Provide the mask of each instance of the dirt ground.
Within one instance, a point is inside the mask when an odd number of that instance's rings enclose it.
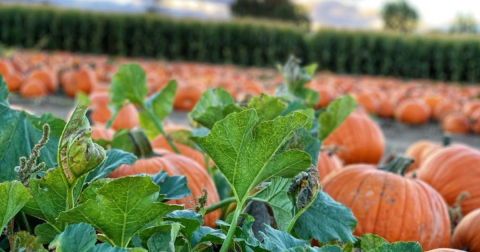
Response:
[[[427,139],[437,141],[442,141],[442,129],[437,123],[433,122],[420,126],[414,126],[398,123],[392,120],[378,119],[377,120],[383,131],[387,142],[385,157],[389,154],[402,154],[410,144],[420,139]],[[38,115],[49,112],[60,118],[66,119],[73,107],[74,101],[63,96],[51,96],[39,99],[25,99],[11,93],[9,100],[12,105],[20,106],[33,112]],[[480,150],[480,135],[469,134],[471,135],[453,135],[451,139],[455,142],[459,142],[467,144]],[[186,112],[176,111],[169,116],[168,120],[178,124],[188,124]]]

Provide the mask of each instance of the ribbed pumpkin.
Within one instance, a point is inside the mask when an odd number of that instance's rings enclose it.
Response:
[[[74,76],[71,78],[74,78],[74,83],[76,90],[85,93],[89,94],[93,89],[97,82],[95,72],[92,70],[88,68],[83,68],[75,72]]]
[[[336,154],[331,151],[327,150],[321,150],[318,157],[317,168],[319,175],[319,181],[323,180],[329,173],[333,172],[342,168],[342,163],[341,161]]]
[[[426,160],[420,167],[417,173],[417,177],[430,185],[438,191],[444,198],[449,205],[453,205],[459,195],[463,192],[468,192],[470,197],[462,201],[460,205],[462,209],[462,214],[466,214],[480,207],[480,152],[464,145],[456,144],[437,151]]]
[[[95,92],[90,95],[90,99],[91,103],[90,107],[91,111],[91,117],[92,121],[96,123],[105,124],[109,120],[112,115],[111,111],[108,107],[109,98],[108,93],[104,92]],[[123,129],[131,129],[139,125],[138,114],[137,110],[133,104],[127,104],[121,109],[112,124],[112,128],[116,130]]]
[[[137,174],[155,174],[163,170],[170,175],[181,175],[186,177],[191,195],[179,200],[174,200],[168,203],[177,204],[184,204],[187,209],[194,209],[197,201],[195,197],[202,197],[204,188],[207,192],[207,206],[219,202],[219,196],[214,183],[205,170],[201,166],[191,159],[184,156],[175,154],[164,150],[157,150],[153,151],[144,133],[137,129],[135,129],[128,133],[132,141],[135,153],[139,159],[132,165],[122,165],[108,176],[114,178]],[[215,222],[220,216],[220,209],[204,216],[205,225],[215,227]]]
[[[427,154],[428,153],[434,148],[441,148],[440,144],[432,141],[424,140],[419,140],[408,147],[404,155],[411,158],[415,161],[407,168],[406,172],[408,172],[412,171],[416,169],[424,162],[424,158],[426,158]]]
[[[359,236],[364,234],[371,233],[384,237],[388,242],[403,241],[419,241],[424,249],[431,249],[448,246],[450,241],[450,222],[447,208],[443,199],[436,191],[427,184],[419,180],[400,177],[406,167],[411,163],[411,159],[396,157],[383,171],[372,165],[360,164],[348,166],[330,174],[322,181],[323,189],[334,199],[351,209],[358,222],[354,234]]]
[[[115,133],[115,131],[111,129],[106,129],[105,126],[101,125],[93,125],[91,126],[92,132],[92,136],[91,134],[92,139],[96,140],[103,139],[108,140],[108,141],[112,140],[113,136]]]
[[[471,212],[463,218],[457,226],[453,234],[452,239],[452,247],[466,250],[475,252],[480,251],[480,208]]]
[[[440,249],[436,249],[427,251],[428,252],[465,252],[462,250],[453,249],[445,248],[438,248]]]
[[[430,109],[428,105],[424,102],[420,100],[409,99],[401,102],[395,112],[395,117],[398,121],[409,124],[423,124],[427,122],[430,117]]]
[[[8,90],[11,92],[13,92],[17,91],[21,88],[23,81],[23,79],[21,75],[19,74],[15,74],[15,73],[13,74],[7,74],[3,76],[5,82],[6,82]]]
[[[205,160],[203,153],[189,146],[176,142],[174,142],[176,148],[180,151],[181,155],[183,155],[195,161],[199,164],[206,169],[206,165]],[[164,149],[173,152],[172,147],[168,143],[163,135],[159,135],[154,138],[151,142],[152,147],[156,149]],[[181,129],[185,130],[186,127],[165,127],[165,132],[168,133]],[[210,158],[210,166],[213,167],[213,162]]]
[[[32,79],[36,79],[42,82],[45,86],[48,92],[54,92],[58,87],[58,83],[55,78],[55,75],[52,70],[48,69],[39,69],[31,72],[28,77],[28,80]]]
[[[46,87],[43,82],[38,79],[29,79],[21,86],[20,91],[21,96],[29,98],[36,98],[43,97],[47,95],[47,91]]]
[[[447,114],[455,112],[459,112],[460,110],[459,106],[453,102],[451,101],[446,100],[439,102],[436,106],[434,111],[433,112],[433,117],[438,120],[440,120],[444,118]]]
[[[470,130],[470,124],[468,118],[464,115],[460,113],[450,113],[443,118],[442,123],[442,127],[444,132],[458,134],[468,134]]]
[[[14,72],[14,68],[12,64],[9,61],[3,60],[0,59],[0,73],[3,77],[4,76],[8,74],[12,74]]]
[[[463,105],[462,110],[463,114],[470,118],[475,110],[480,108],[480,101],[470,101],[472,102],[467,102],[467,103]]]
[[[196,104],[200,98],[202,94],[202,89],[196,86],[190,85],[186,86],[178,86],[177,91],[174,99],[173,106],[175,109],[187,111],[191,111]]]
[[[362,112],[357,110],[348,116],[346,120],[323,142],[323,146],[335,146],[339,149],[336,153],[345,164],[362,163],[377,164],[383,156],[385,145],[385,138],[379,126],[370,118]]]
[[[377,114],[379,117],[386,118],[390,118],[394,117],[395,109],[394,103],[387,99],[384,99],[380,101],[378,111],[377,109]]]
[[[368,92],[364,92],[366,93],[362,93],[354,95],[354,97],[358,105],[359,105],[367,111],[368,113],[372,113],[376,114],[379,107],[378,98],[374,97],[372,93]]]
[[[431,94],[424,96],[424,101],[429,107],[431,111],[434,111],[435,107],[443,100],[443,97],[439,95]]]

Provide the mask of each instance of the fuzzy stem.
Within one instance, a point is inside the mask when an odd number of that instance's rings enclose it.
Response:
[[[14,245],[14,230],[15,216],[8,222],[7,226],[7,230],[6,235],[8,238],[10,247],[13,251]]]
[[[237,206],[234,213],[233,218],[230,224],[229,230],[228,230],[226,238],[223,244],[222,245],[220,252],[227,252],[234,237],[235,231],[237,227],[238,220],[242,210],[243,206],[245,202],[240,202],[242,203],[237,204]]]
[[[180,152],[175,145],[172,140],[168,137],[163,128],[160,121],[158,120],[153,112],[144,105],[142,103],[142,108],[146,111],[148,115],[152,120],[154,122],[155,126],[157,129],[163,136],[166,140],[167,142],[175,153],[180,154]]]

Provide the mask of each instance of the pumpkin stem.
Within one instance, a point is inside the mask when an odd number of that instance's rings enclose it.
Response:
[[[449,216],[450,216],[452,230],[451,231],[453,232],[455,228],[458,224],[463,218],[464,217],[462,213],[461,204],[465,199],[470,198],[470,195],[468,191],[462,191],[458,196],[456,200],[453,205],[448,207]]]
[[[443,144],[444,148],[445,146],[449,146],[451,143],[451,135],[449,134],[444,134],[443,137]]]
[[[398,156],[394,158],[393,159],[393,160],[384,167],[383,167],[379,169],[383,170],[397,174],[402,176],[404,175],[406,170],[414,161],[414,159],[402,156]]]
[[[147,158],[155,156],[157,156],[153,151],[153,149],[147,137],[141,128],[134,128],[128,132],[128,135],[132,145],[133,149],[133,154],[137,156],[137,158],[141,159],[142,158]]]

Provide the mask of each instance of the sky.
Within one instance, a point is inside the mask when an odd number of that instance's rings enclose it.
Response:
[[[420,27],[427,29],[443,29],[448,28],[458,13],[469,14],[473,15],[475,19],[480,20],[480,0],[406,0],[416,8],[420,15]],[[341,3],[347,6],[354,6],[360,13],[367,13],[368,16],[378,16],[383,5],[390,0],[333,0],[333,1]],[[318,6],[320,3],[332,0],[292,0],[297,2],[306,4],[309,6]],[[150,1],[148,0],[101,0],[104,1],[109,1],[121,4],[129,4]],[[235,0],[168,0],[175,2],[207,1],[220,2],[229,2]],[[81,0],[87,2],[94,2],[99,0]]]

